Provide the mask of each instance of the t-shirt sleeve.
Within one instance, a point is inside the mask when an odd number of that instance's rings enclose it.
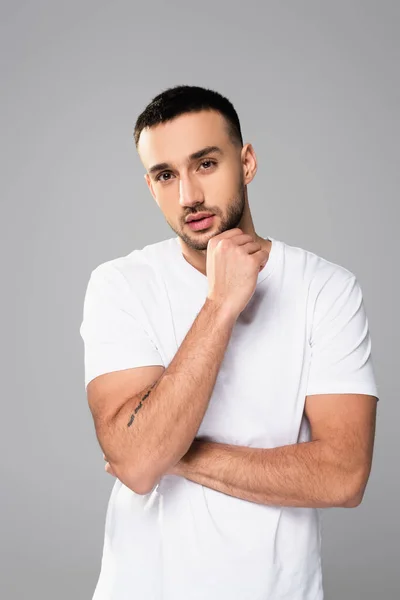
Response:
[[[322,287],[318,294],[315,303],[310,343],[311,347],[311,362],[306,395],[351,393],[372,395],[379,399],[372,361],[370,332],[361,288],[354,274],[346,278],[333,275]]]
[[[84,342],[84,351],[85,389],[91,380],[101,374],[136,367],[152,365],[164,365],[162,358],[156,345],[150,336],[145,324],[145,320],[142,307],[136,300],[133,292],[123,274],[115,267],[108,263],[104,263],[92,271],[85,294],[83,312],[83,318],[80,328],[80,334]]]

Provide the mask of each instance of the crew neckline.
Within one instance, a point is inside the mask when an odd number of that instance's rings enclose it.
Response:
[[[270,236],[263,238],[272,242],[268,260],[264,268],[259,272],[257,280],[257,285],[266,280],[272,273],[278,261],[278,259],[282,249],[282,243],[278,240]],[[182,269],[184,269],[188,276],[195,281],[199,282],[208,283],[207,276],[202,273],[190,264],[183,255],[178,235],[173,238],[173,245],[176,252]]]

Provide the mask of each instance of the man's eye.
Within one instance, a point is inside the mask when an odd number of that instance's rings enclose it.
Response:
[[[160,173],[156,178],[156,181],[169,181],[169,179],[163,179],[161,178],[165,175],[171,175],[171,173],[167,172],[162,172],[164,173]]]
[[[201,166],[209,164],[208,165],[214,166],[216,165],[216,161],[210,160],[206,160],[201,163]],[[206,166],[206,170],[211,167],[208,167],[208,168]]]
[[[167,182],[170,180],[170,176],[172,176],[172,173],[168,172],[163,172],[156,176],[156,181]],[[212,160],[204,160],[199,166],[203,166],[205,170],[209,170],[209,169],[217,164],[216,161]],[[167,179],[163,176],[169,176]]]

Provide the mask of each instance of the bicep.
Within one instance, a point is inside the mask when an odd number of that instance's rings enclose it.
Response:
[[[305,412],[310,424],[312,440],[324,443],[341,466],[354,473],[360,474],[361,479],[365,482],[371,467],[373,449],[375,433],[377,398],[371,395],[349,393],[351,394],[331,394],[311,395],[306,397]]]

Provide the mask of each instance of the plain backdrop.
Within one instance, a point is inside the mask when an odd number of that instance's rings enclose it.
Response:
[[[9,600],[91,600],[100,569],[106,509],[114,478],[106,473],[84,390],[83,342],[79,335],[85,290],[91,270],[105,261],[174,235],[147,189],[132,137],[135,119],[154,95],[176,84],[209,86],[230,98],[239,113],[245,141],[253,143],[259,162],[258,174],[247,190],[257,232],[308,249],[355,272],[362,287],[372,336],[373,359],[380,394],[373,468],[363,503],[356,509],[327,509],[324,513],[323,563],[326,600],[396,600],[400,595],[399,572],[399,320],[399,79],[400,3],[378,0],[205,2],[35,1],[1,1],[0,61],[1,65],[1,348],[1,560],[0,597]]]

